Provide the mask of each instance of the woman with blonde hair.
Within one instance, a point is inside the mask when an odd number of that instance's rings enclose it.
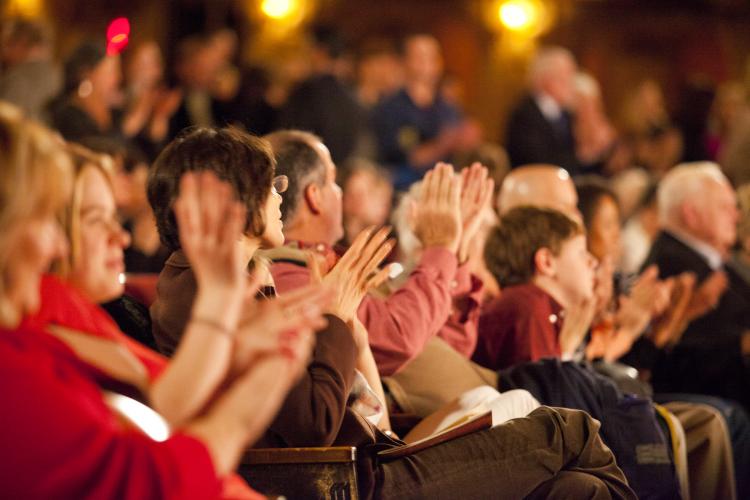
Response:
[[[257,314],[258,330],[277,333],[278,346],[255,348],[233,378],[182,419],[168,419],[174,426],[153,425],[161,420],[136,400],[164,404],[149,388],[148,364],[115,339],[77,331],[69,325],[53,325],[39,320],[40,285],[53,260],[66,257],[68,247],[56,216],[71,194],[73,163],[58,137],[38,125],[24,121],[12,110],[0,105],[0,265],[0,378],[5,402],[0,442],[14,457],[0,472],[0,491],[9,497],[40,498],[120,497],[125,498],[220,497],[222,480],[234,470],[245,447],[262,433],[309,356],[311,329],[320,323],[319,309],[269,306]],[[234,232],[243,225],[243,212],[228,186],[207,175],[185,175],[176,211],[178,223],[190,227],[192,236],[182,243],[194,259],[201,294],[191,311],[190,330],[210,343],[211,339],[238,335],[239,314],[248,284],[238,263]],[[80,206],[82,235],[88,226],[116,233],[120,229],[98,206],[87,212],[89,186],[84,179]],[[70,304],[86,304],[86,300],[58,283],[58,301],[71,294]],[[91,180],[102,176],[97,166],[82,169]],[[104,260],[109,270],[117,267],[114,256]],[[95,309],[80,307],[80,313],[95,314]],[[236,493],[246,497],[251,493],[246,488]],[[149,425],[136,415],[151,417]],[[165,367],[163,378],[175,371]]]

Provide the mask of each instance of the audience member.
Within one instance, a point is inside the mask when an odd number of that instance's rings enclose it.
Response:
[[[169,427],[139,427],[139,417],[133,413],[117,414],[117,391],[140,397],[147,389],[147,361],[140,364],[109,339],[97,341],[67,328],[60,328],[31,320],[19,325],[21,318],[39,311],[42,274],[56,257],[64,257],[67,247],[54,213],[70,195],[70,160],[53,134],[19,118],[17,114],[0,107],[0,133],[4,146],[0,151],[0,174],[4,178],[1,208],[5,250],[2,254],[2,348],[3,392],[8,403],[2,441],[20,452],[0,476],[0,488],[9,495],[39,498],[52,496],[81,497],[97,492],[110,497],[147,498],[161,495],[219,497],[221,479],[232,473],[246,444],[255,440],[273,416],[310,350],[310,333],[301,329],[299,338],[288,341],[286,351],[275,345],[261,357],[248,353],[253,365],[241,371],[231,384],[200,406],[200,414],[188,414],[174,423],[170,437]],[[191,248],[202,255],[204,266],[200,284],[213,296],[226,295],[228,300],[197,307],[190,328],[205,342],[231,342],[206,333],[219,325],[229,333],[235,330],[244,283],[234,278],[237,268],[232,263],[231,238],[223,237],[223,228],[216,224],[196,227]],[[223,227],[239,228],[242,219],[227,190],[208,180],[200,183],[205,197],[199,198],[195,178],[184,180],[180,220],[199,218],[208,211],[230,223]],[[109,224],[102,209],[93,207],[83,217],[92,230],[91,236],[114,229],[111,235],[118,239],[120,230]],[[255,335],[298,327],[277,311],[275,320],[257,329]],[[99,255],[104,266],[115,267],[114,255]],[[246,488],[225,493],[246,498],[251,494]],[[62,474],[50,475],[46,473],[52,466],[65,468]],[[98,275],[96,288],[101,291],[105,276]],[[107,463],[107,474],[101,474],[101,463]],[[54,295],[53,300],[66,300],[66,296]],[[115,213],[111,199],[109,215]]]
[[[63,83],[62,69],[53,61],[53,41],[50,29],[37,21],[19,18],[9,18],[2,22],[0,28],[0,99],[19,107],[30,118],[38,120],[47,118],[46,107],[50,100],[59,93]]]
[[[626,138],[631,142],[634,154],[634,164],[642,166],[652,173],[655,177],[659,178],[679,161],[682,155],[683,147],[683,139],[678,129],[674,126],[667,110],[662,89],[655,80],[646,80],[636,87],[629,99],[625,100],[621,127]]]
[[[507,126],[506,139],[506,146],[513,168],[526,164],[549,163],[561,166],[571,175],[582,174],[582,166],[576,155],[576,145],[573,128],[573,116],[571,111],[575,98],[575,79],[577,67],[574,57],[568,50],[560,47],[547,47],[540,50],[532,62],[529,71],[529,92],[518,104],[511,113]]]
[[[411,183],[416,181],[438,161],[447,161],[457,152],[471,149],[479,144],[472,127],[468,127],[459,110],[447,103],[438,90],[443,70],[440,43],[431,35],[419,34],[409,36],[403,41],[402,48],[405,81],[402,89],[395,94],[383,100],[373,111],[373,126],[377,138],[380,161],[389,166],[393,172],[395,188],[401,191],[406,190]]]
[[[621,259],[616,269],[625,274],[635,274],[641,269],[651,247],[659,232],[657,193],[657,184],[646,187],[641,197],[641,201],[636,205],[632,214],[625,224],[622,233],[622,244],[620,253]]]
[[[125,248],[125,273],[160,273],[169,254],[160,241],[153,213],[146,197],[146,185],[149,167],[143,155],[134,146],[104,137],[90,137],[80,143],[95,152],[109,155],[113,161],[113,174],[112,178],[114,198],[119,217],[130,236],[130,245]]]
[[[480,339],[473,357],[481,365],[494,369],[501,369],[527,361],[535,361],[544,357],[562,357],[559,341],[564,310],[593,297],[595,260],[586,247],[586,239],[581,227],[561,213],[545,209],[517,207],[503,215],[497,228],[490,232],[485,249],[485,262],[502,289],[501,297],[484,306],[479,324]]]
[[[615,150],[620,147],[615,129],[610,122],[606,114],[599,84],[592,76],[586,73],[578,73],[575,80],[576,95],[575,100],[574,133],[576,145],[576,156],[581,164],[585,166],[585,170],[602,174],[613,174],[615,169],[620,167],[616,163],[610,161],[615,154]]]
[[[174,139],[183,129],[192,126],[200,126],[204,127],[222,124],[224,118],[221,113],[221,104],[212,94],[212,90],[216,77],[224,62],[221,58],[217,58],[209,38],[204,36],[195,35],[182,40],[178,44],[174,69],[183,97],[179,106],[170,119],[169,125],[168,140]]]
[[[366,228],[371,226],[380,227],[386,224],[388,220],[392,203],[393,193],[393,186],[388,172],[375,164],[363,158],[354,158],[346,164],[344,171],[342,207],[343,212],[344,242],[352,242],[357,235]]]
[[[723,157],[723,151],[735,131],[744,111],[747,100],[747,91],[744,85],[739,81],[731,80],[721,84],[716,92],[705,127],[705,148],[711,160],[716,161]]]
[[[121,80],[120,55],[107,55],[104,42],[88,41],[78,46],[65,62],[65,78],[62,92],[50,107],[51,123],[66,140],[79,141],[88,137],[105,136],[118,139],[124,139],[125,135],[122,128],[124,117],[121,109],[115,109],[120,99],[120,84]]]
[[[658,193],[659,217],[662,230],[653,245],[644,265],[657,264],[661,276],[667,277],[688,271],[696,275],[698,287],[690,306],[687,329],[678,344],[670,351],[661,353],[660,361],[654,364],[653,385],[661,392],[692,392],[717,395],[739,401],[747,408],[750,404],[750,379],[744,357],[750,355],[750,337],[747,310],[750,305],[750,289],[732,268],[725,265],[736,239],[736,225],[738,216],[734,191],[716,164],[709,163],[682,164],[669,172],[660,184]]]
[[[310,131],[320,136],[330,148],[332,159],[338,163],[342,163],[356,153],[363,135],[367,133],[367,119],[354,94],[334,73],[336,63],[344,54],[345,47],[343,37],[332,28],[320,26],[313,29],[312,75],[297,85],[290,95],[280,115],[279,124],[280,128],[295,128]]]
[[[360,48],[357,60],[357,77],[356,92],[360,105],[367,110],[371,110],[382,100],[390,96],[400,89],[403,84],[403,69],[396,48],[393,43],[386,39],[372,39],[364,42]]]
[[[145,152],[150,162],[154,159],[163,145],[169,131],[169,121],[181,102],[182,95],[179,89],[166,89],[164,78],[164,65],[161,50],[155,41],[146,41],[128,49],[126,55],[124,69],[125,84],[124,95],[125,99],[124,106],[129,112],[123,123],[123,131],[128,136],[133,136],[137,144]]]

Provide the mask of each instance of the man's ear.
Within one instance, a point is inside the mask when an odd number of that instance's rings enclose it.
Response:
[[[699,223],[700,215],[693,204],[685,202],[680,206],[679,211],[683,226],[692,231]]]
[[[537,250],[534,255],[535,274],[550,277],[554,277],[556,274],[556,267],[552,252],[549,248],[543,247]]]
[[[312,213],[316,215],[319,215],[321,211],[320,194],[320,190],[318,185],[314,182],[306,186],[304,190],[304,196],[305,202]]]

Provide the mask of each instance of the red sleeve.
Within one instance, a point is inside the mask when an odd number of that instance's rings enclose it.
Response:
[[[364,299],[358,311],[359,318],[368,329],[371,348],[382,377],[394,374],[422,351],[427,341],[438,332],[447,320],[451,310],[451,285],[455,277],[457,260],[454,254],[443,248],[431,248],[424,251],[419,266],[412,272],[404,285],[386,299],[379,299],[369,296]]]
[[[453,309],[447,321],[439,331],[438,336],[444,340],[463,356],[467,358],[471,357],[477,345],[478,331],[478,324],[481,311],[481,298],[483,291],[483,283],[479,278],[468,271],[468,266],[464,265],[459,267],[455,278],[456,286],[453,290]]]
[[[164,442],[159,443],[136,431],[123,428],[103,401],[98,387],[80,370],[72,352],[55,339],[38,341],[43,334],[20,332],[26,339],[10,339],[11,333],[2,332],[4,337],[0,346],[0,387],[4,400],[4,408],[0,415],[0,441],[6,452],[12,451],[12,456],[0,470],[0,491],[9,498],[122,498],[128,499],[169,498],[216,498],[221,490],[207,449],[201,442],[188,436],[178,434]]]

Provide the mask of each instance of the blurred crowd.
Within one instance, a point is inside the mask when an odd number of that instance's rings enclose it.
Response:
[[[254,496],[252,471],[234,475],[245,447],[358,446],[368,461],[359,471],[362,498],[493,497],[501,487],[509,498],[747,498],[750,492],[750,348],[750,103],[740,80],[686,93],[682,108],[671,117],[663,91],[655,80],[641,82],[614,113],[605,107],[604,90],[565,47],[540,47],[529,65],[526,90],[509,114],[503,140],[493,141],[465,109],[462,81],[444,70],[441,44],[432,34],[414,33],[397,40],[369,39],[354,48],[331,26],[313,26],[304,53],[253,67],[239,62],[237,35],[229,29],[180,39],[168,64],[158,43],[144,40],[114,54],[103,40],[85,41],[58,62],[50,28],[35,21],[9,18],[0,29],[0,223],[6,241],[0,246],[3,387],[15,404],[0,441],[32,451],[0,474],[0,492],[79,496],[93,491],[130,496]],[[404,446],[397,433],[434,431],[432,422],[475,404],[502,410],[508,422],[392,461],[372,459],[379,450]],[[97,389],[130,395],[160,413],[173,431],[165,441],[119,428]],[[42,448],[63,462],[89,431],[97,441],[65,474],[36,483],[46,467],[34,461]],[[53,404],[65,406],[65,428],[36,436]],[[413,429],[398,429],[389,417],[407,413],[422,421]],[[28,395],[42,399],[54,394],[35,410]]]

